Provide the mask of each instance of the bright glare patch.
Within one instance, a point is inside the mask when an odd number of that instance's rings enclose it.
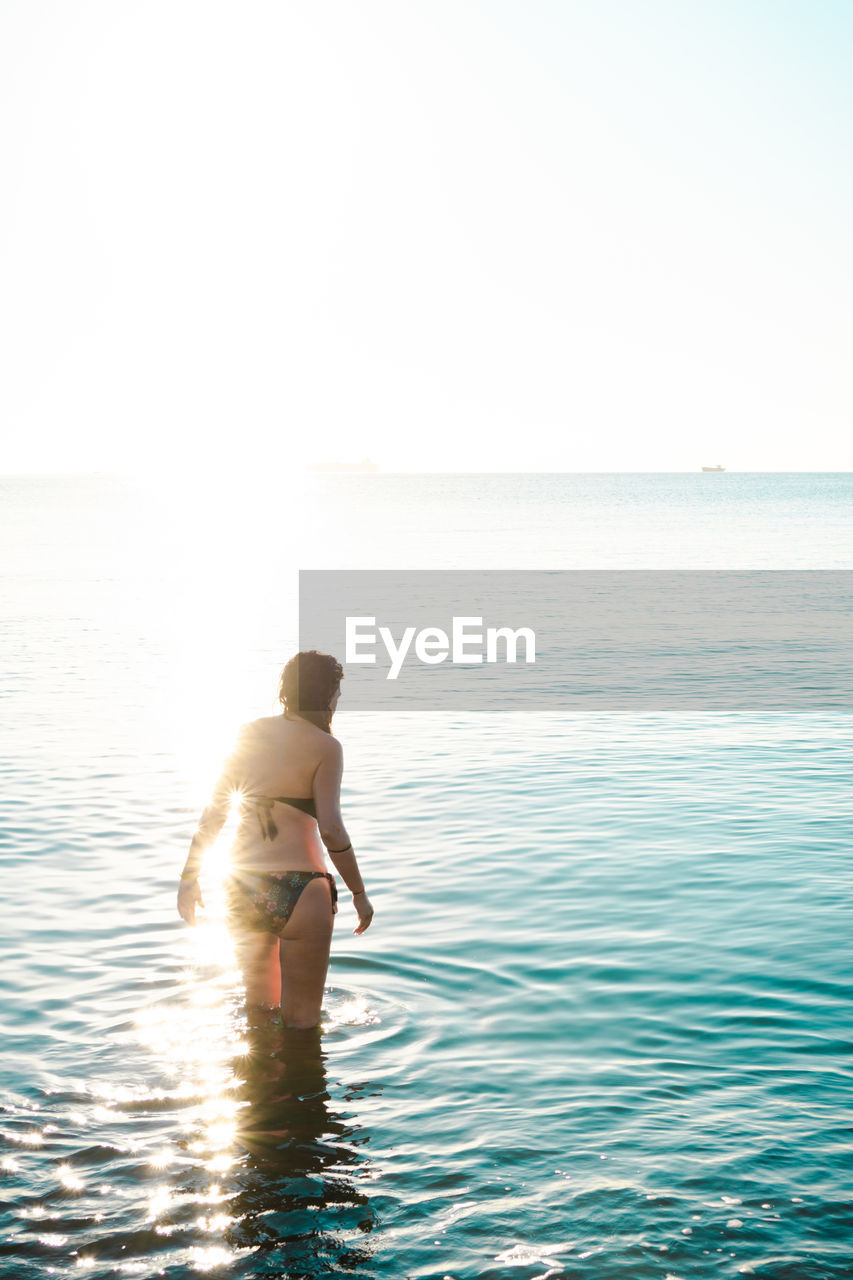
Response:
[[[219,1246],[212,1246],[207,1248],[195,1248],[190,1251],[191,1259],[194,1267],[200,1271],[208,1271],[220,1266],[224,1266],[231,1262],[235,1256],[232,1252]]]
[[[223,1121],[207,1127],[207,1138],[210,1148],[214,1150],[220,1149],[230,1146],[234,1140],[236,1126],[231,1122]]]
[[[224,920],[224,890],[211,881],[217,870],[212,864],[210,870],[210,880],[206,874],[204,890],[207,907],[206,914],[197,916],[198,924],[191,932],[195,963],[201,967],[225,966],[230,970],[237,968],[233,947],[233,942]],[[227,869],[224,864],[218,869],[223,880]]]
[[[379,1016],[369,1009],[366,999],[362,996],[355,996],[343,1004],[332,1017],[333,1024],[351,1026],[372,1025],[381,1022]]]
[[[173,1196],[172,1189],[167,1185],[163,1185],[156,1188],[154,1192],[148,1196],[149,1220],[154,1219],[167,1211],[171,1207]]]
[[[212,1232],[220,1232],[225,1230],[235,1220],[232,1216],[222,1213],[218,1213],[207,1217],[200,1217],[196,1222],[197,1227],[201,1230]]]
[[[209,1098],[204,1105],[201,1111],[202,1116],[208,1121],[215,1121],[220,1119],[227,1121],[234,1116],[240,1104],[232,1098],[218,1096]],[[229,1126],[229,1141],[233,1134],[233,1122]]]
[[[532,1264],[543,1264],[549,1267],[560,1268],[560,1261],[550,1256],[550,1250],[546,1251],[530,1245],[518,1244],[494,1257],[496,1261],[505,1265],[528,1266]],[[561,1252],[572,1249],[570,1245],[560,1247]]]
[[[59,1179],[64,1187],[73,1190],[78,1190],[82,1188],[84,1184],[82,1178],[69,1165],[61,1165],[58,1170]]]

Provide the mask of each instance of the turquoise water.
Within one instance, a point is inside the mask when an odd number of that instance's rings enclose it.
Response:
[[[771,1280],[838,1280],[853,1274],[851,1186],[850,721],[840,714],[707,715],[346,713],[346,685],[335,725],[346,751],[343,809],[377,911],[373,927],[359,939],[347,904],[337,919],[322,1039],[247,1025],[220,911],[227,832],[208,863],[205,923],[191,932],[174,913],[175,878],[220,754],[238,720],[271,712],[276,671],[295,643],[298,568],[853,568],[853,475],[312,477],[284,502],[272,486],[187,493],[103,478],[3,480],[3,747],[0,833],[4,896],[0,1068],[3,1204],[0,1273],[11,1276],[327,1276],[633,1280],[751,1275]]]

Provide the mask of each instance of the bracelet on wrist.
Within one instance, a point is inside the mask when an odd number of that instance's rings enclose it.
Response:
[[[366,894],[366,890],[364,889],[358,891],[352,891],[352,896],[354,897],[361,896]]]
[[[183,871],[180,876],[180,880],[183,882],[190,881],[194,881],[198,878],[196,874],[190,874]]]
[[[328,849],[329,854],[338,854],[346,851],[353,848],[351,843],[341,849],[334,850],[332,849]]]

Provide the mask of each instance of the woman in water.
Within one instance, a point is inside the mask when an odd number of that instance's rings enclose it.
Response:
[[[280,1008],[285,1026],[310,1029],[319,1023],[337,899],[335,880],[325,867],[323,845],[352,895],[359,922],[353,933],[362,934],[374,916],[340,811],[340,791],[343,763],[342,747],[329,728],[339,697],[343,668],[332,656],[311,650],[297,653],[283,668],[278,691],[283,713],[246,724],[201,817],[181,877],[177,907],[182,919],[194,925],[196,906],[204,906],[197,878],[204,850],[217,838],[235,798],[242,816],[232,852],[232,872],[226,884],[227,917],[245,982],[247,1005]]]

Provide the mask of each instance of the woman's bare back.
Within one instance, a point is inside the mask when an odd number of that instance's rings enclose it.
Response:
[[[314,808],[314,779],[327,754],[329,735],[306,721],[280,715],[262,718],[244,726],[236,748],[226,765],[224,774],[240,797],[241,821],[232,851],[232,861],[235,868],[272,872],[295,870],[325,870],[324,849],[317,822],[312,814],[277,798],[285,797],[312,802],[309,807]]]

